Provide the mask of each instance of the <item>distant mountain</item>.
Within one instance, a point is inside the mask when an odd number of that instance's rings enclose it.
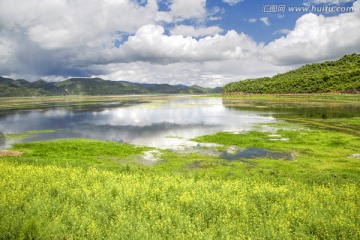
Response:
[[[271,78],[267,77],[263,78],[246,80],[235,82],[225,85],[222,89],[223,93],[227,94],[236,93],[266,93],[270,94],[275,93],[314,93],[337,92],[360,93],[360,54],[350,54],[352,55],[347,55],[336,61],[327,61],[322,63],[306,65],[298,69],[281,74],[279,74]]]
[[[205,88],[195,85],[191,86],[181,85],[157,84],[150,84],[134,83],[123,81],[114,81],[104,80],[100,78],[71,78],[61,82],[47,82],[43,80],[39,80],[34,82],[31,82],[21,79],[16,80],[9,78],[0,77],[0,97],[29,96],[43,96],[66,95],[104,95],[139,94],[196,94],[217,93],[221,92],[221,88]]]

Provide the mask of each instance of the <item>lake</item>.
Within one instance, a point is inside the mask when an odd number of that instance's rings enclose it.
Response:
[[[262,100],[235,100],[212,97],[174,96],[175,97],[147,101],[145,97],[140,97],[138,102],[134,101],[130,104],[125,105],[118,101],[104,103],[100,105],[79,107],[58,107],[42,109],[0,111],[0,134],[4,136],[0,142],[2,149],[7,148],[17,141],[33,141],[63,138],[89,138],[128,143],[132,144],[149,146],[164,149],[179,149],[199,145],[189,139],[199,136],[219,132],[244,132],[252,129],[255,125],[279,122],[279,116],[327,119],[328,118],[348,118],[359,117],[359,106],[351,104],[330,104],[318,103],[314,104],[291,102],[274,102]],[[7,137],[13,134],[25,133],[29,131],[36,131],[23,138]],[[35,132],[39,130],[53,130],[45,132]]]

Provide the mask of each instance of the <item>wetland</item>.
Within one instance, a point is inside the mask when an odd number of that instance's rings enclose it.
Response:
[[[165,96],[132,96],[1,99],[0,104],[0,223],[0,239],[29,238],[52,239],[56,238],[159,239],[165,238],[186,239],[225,239],[229,237],[237,238],[274,239],[359,239],[360,165],[359,159],[360,149],[360,98],[356,95],[327,95],[281,96],[259,95],[227,96]]]

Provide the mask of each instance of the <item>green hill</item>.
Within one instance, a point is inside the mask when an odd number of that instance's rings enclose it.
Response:
[[[223,93],[227,94],[236,93],[251,93],[270,94],[275,93],[279,94],[284,93],[316,93],[337,92],[360,93],[360,54],[350,54],[352,55],[347,55],[336,61],[327,61],[322,63],[306,65],[298,69],[274,76],[275,77],[266,77],[235,82],[225,85],[222,89]]]
[[[48,83],[42,80],[38,80],[38,81],[32,83],[22,79],[16,80],[12,80],[14,79],[0,77],[0,97],[26,96],[32,96],[37,95],[35,96],[44,95],[53,95],[54,87],[52,83]]]
[[[71,78],[61,82],[47,82],[43,80],[39,80],[34,82],[30,82],[22,79],[18,80],[14,80],[9,78],[0,77],[0,97],[31,96],[44,96],[67,95],[110,95],[133,94],[199,94],[220,92],[220,88],[213,89],[200,87],[195,85],[194,86],[159,84],[150,84],[134,83],[123,81],[114,81],[104,80],[100,78]]]

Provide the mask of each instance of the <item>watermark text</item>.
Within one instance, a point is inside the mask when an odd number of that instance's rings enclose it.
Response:
[[[277,5],[262,5],[262,12],[267,13],[275,13],[296,12],[302,12],[329,13],[336,13],[353,12],[353,7],[330,6],[326,5],[318,6],[319,5],[303,6],[297,6]]]

